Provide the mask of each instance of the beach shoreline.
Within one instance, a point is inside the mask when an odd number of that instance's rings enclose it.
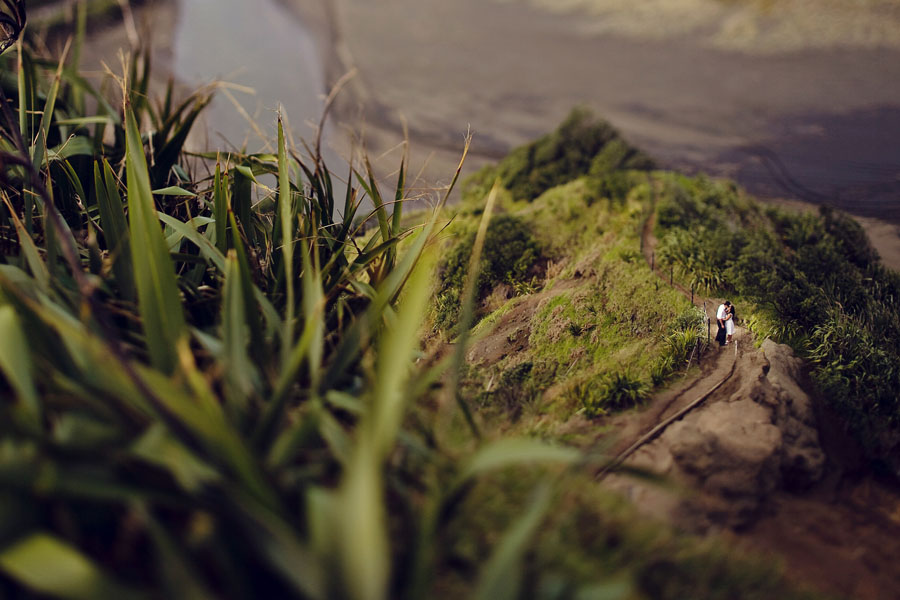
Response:
[[[663,168],[732,179],[762,201],[791,206],[828,204],[858,218],[887,266],[900,270],[900,152],[889,132],[900,130],[900,88],[900,55],[892,50],[813,50],[772,57],[696,48],[685,42],[634,40],[610,35],[580,36],[567,34],[577,16],[549,14],[527,6],[465,0],[448,5],[432,0],[398,0],[387,6],[371,6],[363,0],[280,0],[313,31],[323,59],[327,86],[356,69],[335,103],[331,118],[349,131],[364,132],[366,149],[383,160],[386,173],[399,163],[404,128],[408,128],[411,150],[426,180],[443,184],[455,169],[469,126],[474,137],[463,175],[502,158],[513,148],[553,130],[574,105],[584,105],[612,123],[631,142],[655,158]],[[592,77],[571,77],[572,72],[591,74],[590,52],[607,58]],[[336,148],[344,154],[351,144],[336,139]],[[484,38],[492,30],[494,41]]]
[[[365,34],[358,17],[350,17],[363,0],[279,0],[310,32],[319,51],[326,86],[331,86],[354,68],[358,70],[338,96],[331,115],[334,130],[328,141],[340,156],[349,156],[355,144],[363,144],[381,174],[393,174],[403,153],[404,127],[408,129],[411,155],[410,173],[421,177],[413,186],[425,190],[447,184],[455,171],[470,126],[474,140],[463,170],[463,177],[504,157],[511,149],[553,130],[572,106],[564,99],[517,98],[502,90],[508,84],[479,80],[480,88],[468,98],[457,95],[442,96],[439,88],[448,72],[446,65],[428,69],[413,60],[408,81],[399,79],[383,66],[403,53],[405,43],[385,48],[386,58],[379,61],[361,53],[359,48],[381,39],[374,26]],[[662,167],[688,173],[702,173],[735,180],[761,201],[813,210],[820,203],[800,193],[792,194],[765,172],[777,169],[735,132],[705,124],[698,115],[675,118],[635,102],[611,106],[591,106],[598,115],[609,120],[631,142],[655,158]],[[892,204],[865,203],[866,185],[859,186],[847,203],[831,202],[834,206],[853,215],[862,224],[886,265],[900,272],[900,188],[882,180],[881,185],[897,196]],[[806,139],[791,146],[792,152],[780,152],[789,173],[804,168],[828,170],[828,161],[839,162],[840,156],[827,156],[821,167],[803,155],[835,152],[826,144],[818,144],[815,119],[791,122],[785,117],[775,127],[807,133]],[[170,37],[177,14],[177,2],[166,2],[150,10],[142,8],[140,12],[153,18],[154,43],[155,78],[161,83],[171,69],[170,44],[158,42],[158,36]],[[483,8],[488,19],[506,18],[510,14],[526,13],[523,23],[511,22],[509,28],[533,26],[533,9],[489,3]],[[95,37],[103,52],[125,41],[123,33],[112,28]],[[572,16],[552,16],[543,36],[564,31]],[[888,139],[864,151],[871,161],[893,140]],[[466,10],[450,7],[447,18],[468,18]],[[852,131],[853,119],[845,120],[840,127]],[[652,54],[645,49],[639,60],[652,60]],[[879,114],[870,117],[869,129],[877,125]],[[498,110],[491,99],[502,98],[507,97]],[[550,61],[555,43],[544,46]],[[353,142],[345,131],[364,138]],[[474,0],[463,0],[462,4],[471,9]],[[865,138],[855,140],[858,146],[868,145]],[[434,49],[420,52],[433,59]],[[750,62],[772,60],[752,56]],[[608,40],[578,43],[610,44]],[[613,44],[630,44],[634,42],[613,40]],[[199,142],[208,135],[198,131]],[[413,0],[398,0],[402,7]],[[371,9],[362,16],[371,20]],[[559,51],[570,52],[564,44]]]

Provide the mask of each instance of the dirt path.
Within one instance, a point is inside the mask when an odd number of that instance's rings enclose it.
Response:
[[[654,395],[646,409],[638,414],[625,414],[614,420],[612,425],[617,435],[617,441],[611,450],[616,459],[611,466],[619,464],[638,451],[640,447],[651,442],[662,434],[667,427],[684,416],[691,410],[697,408],[730,379],[734,373],[737,363],[740,341],[747,337],[747,331],[737,326],[735,330],[733,351],[713,344],[698,356],[699,372]],[[711,312],[719,301],[699,296],[692,290],[673,280],[670,274],[665,273],[655,259],[656,238],[653,233],[656,222],[656,213],[654,209],[645,222],[642,229],[641,251],[645,259],[659,278],[676,289],[695,305],[703,308],[709,321],[713,321]],[[602,471],[598,477],[604,476],[609,471]]]
[[[617,427],[623,439],[613,451],[629,453],[625,464],[661,473],[683,487],[682,494],[645,485],[618,475],[609,476],[607,484],[629,496],[640,509],[697,532],[720,531],[745,548],[782,558],[789,578],[826,592],[860,600],[900,599],[900,489],[859,471],[858,451],[820,400],[805,393],[811,388],[802,362],[786,347],[766,341],[760,350],[752,345],[750,332],[737,328],[735,351],[719,352],[717,347],[697,376],[657,395],[643,414],[623,416]],[[650,263],[656,244],[652,217],[644,227],[643,252]],[[645,435],[699,398],[702,402],[653,437]],[[656,273],[668,283],[668,275],[655,267]]]

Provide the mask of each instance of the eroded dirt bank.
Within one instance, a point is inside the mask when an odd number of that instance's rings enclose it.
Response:
[[[900,548],[900,498],[897,491],[869,476],[853,473],[846,456],[846,442],[838,431],[820,433],[822,419],[829,418],[809,393],[802,363],[788,347],[767,341],[756,350],[745,332],[740,332],[737,353],[724,349],[715,360],[721,366],[734,363],[733,376],[705,402],[629,458],[625,464],[664,476],[678,487],[656,486],[617,474],[606,478],[609,485],[630,497],[641,510],[697,533],[720,531],[751,548],[784,558],[792,578],[828,592],[862,600],[900,597],[900,574],[895,561]],[[661,396],[653,406],[669,403]],[[711,371],[698,378],[712,380]]]

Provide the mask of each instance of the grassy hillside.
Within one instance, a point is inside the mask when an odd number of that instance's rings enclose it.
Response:
[[[739,315],[761,341],[767,337],[792,345],[812,366],[818,387],[877,464],[896,470],[891,460],[900,445],[900,308],[900,275],[882,266],[860,226],[849,217],[824,207],[818,213],[789,211],[757,203],[732,183],[645,169],[652,166],[604,124],[577,110],[556,132],[514,152],[496,167],[484,169],[465,184],[465,198],[454,226],[459,235],[443,264],[436,317],[439,327],[452,320],[458,278],[454,277],[453,261],[472,244],[466,233],[472,229],[490,181],[499,180],[508,190],[502,197],[495,243],[521,262],[503,263],[502,253],[490,255],[502,262],[485,269],[479,287],[485,331],[498,322],[511,338],[507,355],[469,364],[470,394],[489,406],[501,395],[538,399],[536,411],[548,411],[558,420],[575,411],[590,417],[633,405],[686,362],[698,337],[707,340],[702,311],[693,310],[685,299],[653,275],[640,252],[641,232],[649,222],[658,240],[655,261],[678,282],[709,297],[728,297],[740,307]],[[536,304],[526,320],[510,330],[507,316],[525,303]],[[513,229],[518,239],[529,240],[526,253],[512,243]]]
[[[511,251],[509,263],[502,263],[503,253],[489,254],[478,289],[483,317],[474,332],[489,337],[478,343],[466,366],[466,394],[479,405],[517,413],[524,407],[544,416],[542,428],[562,428],[575,413],[591,418],[640,404],[654,386],[685,366],[698,341],[706,342],[705,318],[680,293],[661,283],[640,254],[640,233],[650,207],[649,176],[633,171],[625,176],[635,184],[625,197],[615,200],[595,196],[592,180],[583,177],[551,189],[532,200],[516,201],[507,193],[488,232],[488,243],[505,249],[518,248],[514,240],[528,239],[527,252]],[[459,254],[472,247],[469,232],[478,217],[478,203],[469,196],[449,231],[455,238],[441,265],[436,315],[438,325],[453,321],[447,314],[458,289],[453,268]],[[526,269],[517,266],[523,257],[532,259]]]

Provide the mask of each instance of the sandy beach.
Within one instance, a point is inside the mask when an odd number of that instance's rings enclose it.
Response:
[[[362,0],[283,0],[311,27],[326,57],[326,81],[332,83],[352,68],[357,73],[338,100],[335,117],[349,129],[364,131],[367,147],[376,155],[388,151],[384,166],[397,163],[404,122],[408,125],[414,161],[426,165],[425,174],[436,182],[448,177],[457,161],[465,133],[470,127],[474,137],[466,173],[503,156],[512,148],[552,130],[575,105],[589,106],[667,168],[733,178],[761,199],[826,203],[862,218],[886,263],[900,269],[900,143],[900,52],[894,47],[829,47],[761,53],[715,47],[698,38],[629,35],[585,26],[592,15],[582,12],[547,11],[524,2],[409,0],[373,3]]]
[[[858,216],[887,265],[900,270],[900,146],[895,139],[900,132],[900,51],[892,48],[829,48],[762,54],[709,46],[704,40],[595,30],[596,17],[586,13],[547,11],[522,0],[510,2],[399,0],[375,4],[359,0],[278,0],[304,24],[316,47],[326,89],[352,69],[356,74],[337,98],[329,141],[345,157],[351,146],[348,132],[360,133],[380,172],[391,173],[399,163],[404,126],[408,127],[414,173],[423,172],[423,188],[448,182],[458,161],[467,130],[474,137],[464,175],[555,128],[574,105],[589,106],[665,167],[732,178],[762,199],[787,203],[830,204]],[[171,44],[179,12],[177,2],[163,2],[138,12],[154,36],[156,75],[162,77],[173,68]],[[114,47],[127,43],[120,27],[94,36],[95,56],[114,57]],[[300,122],[318,115],[300,115]]]

